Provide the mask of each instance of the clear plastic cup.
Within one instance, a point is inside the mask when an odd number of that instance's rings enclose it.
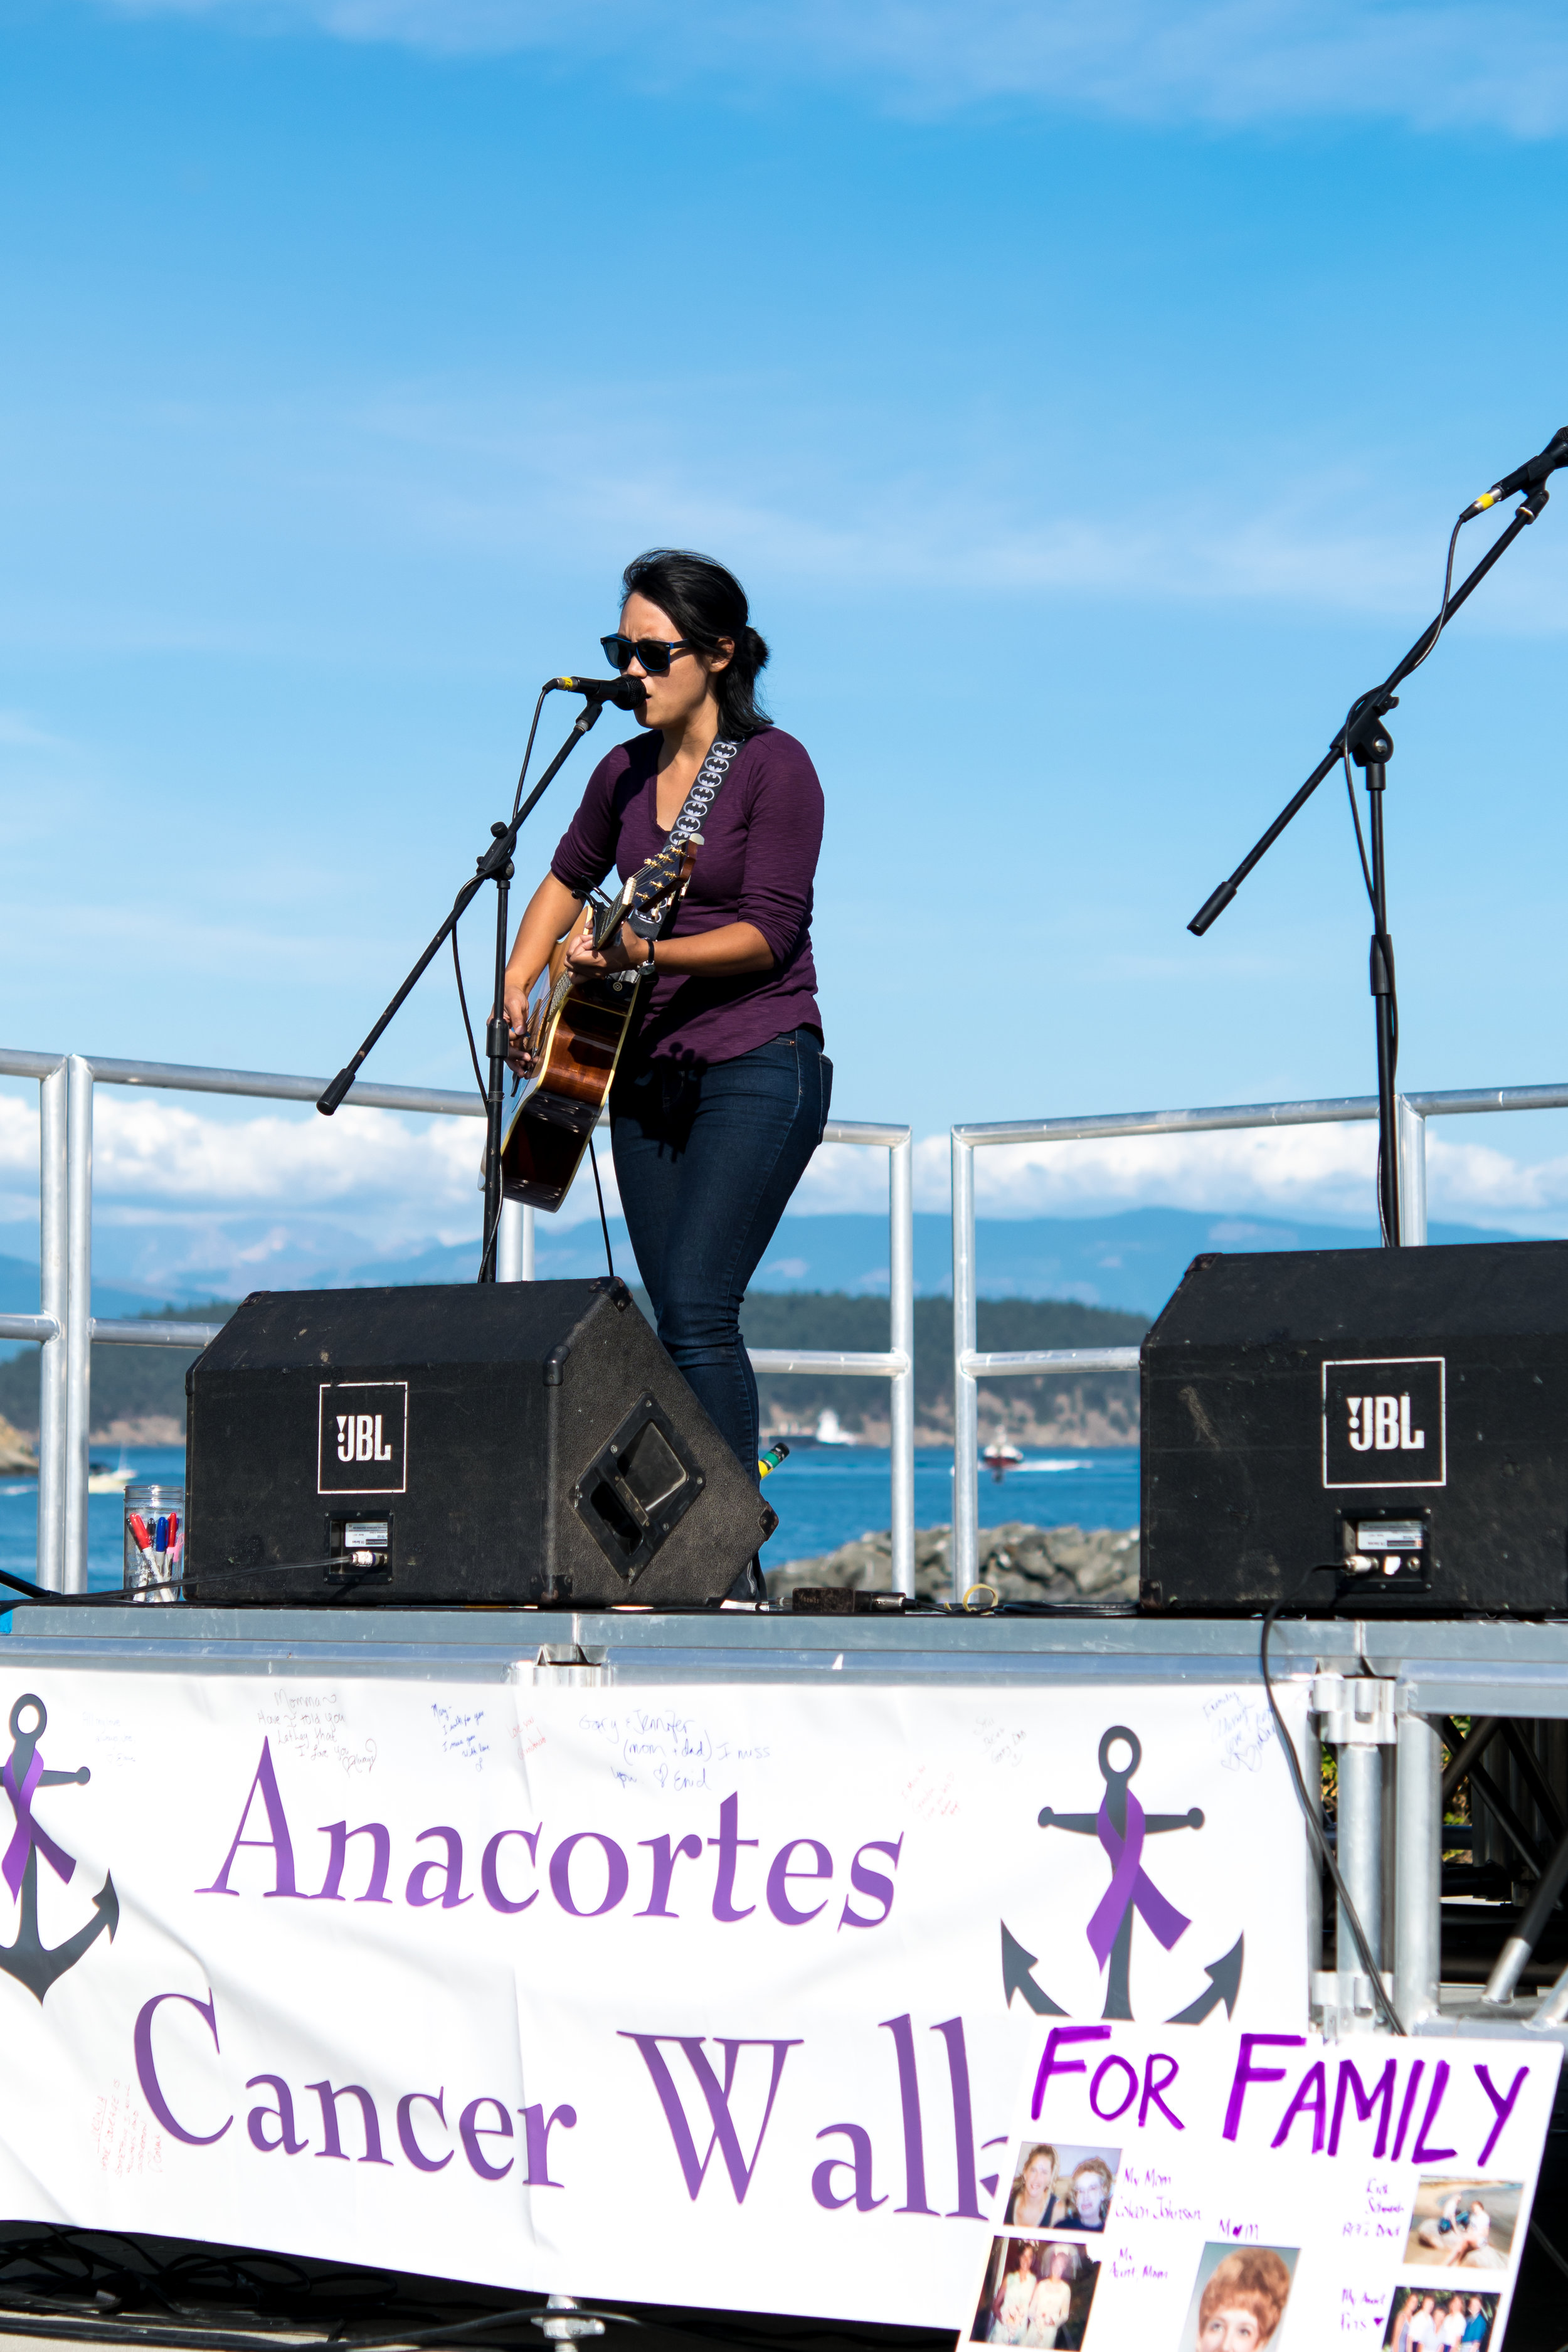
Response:
[[[174,1589],[183,1572],[185,1509],[184,1484],[157,1482],[129,1485],[124,1491],[124,1588],[152,1601],[169,1601],[178,1597]]]

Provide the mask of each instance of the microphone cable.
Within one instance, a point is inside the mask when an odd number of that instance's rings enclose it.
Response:
[[[450,939],[456,984],[462,1024],[479,1100],[488,1111],[488,1087],[477,1050],[477,1044],[467,1001],[458,940],[459,919],[453,924]],[[515,822],[521,803],[545,697],[552,689],[552,681],[541,689],[531,723],[513,801],[510,822]],[[483,1280],[496,1245],[499,1231],[499,1214],[493,1227],[484,1234],[479,1279]]]
[[[477,1052],[477,1045],[467,1002],[458,940],[458,925],[454,923],[451,940],[456,981],[462,1022],[480,1101],[488,1103],[487,1087]],[[515,821],[521,802],[544,699],[551,688],[548,683],[540,692],[527,740],[512,806],[511,821]]]

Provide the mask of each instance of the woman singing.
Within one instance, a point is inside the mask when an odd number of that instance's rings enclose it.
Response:
[[[737,1320],[745,1289],[821,1137],[829,1108],[832,1068],[825,1055],[809,929],[824,810],[822,789],[805,747],[768,720],[756,703],[756,677],[769,656],[738,580],[716,561],[685,551],[654,550],[626,566],[619,632],[603,641],[616,667],[644,683],[643,738],[618,746],[595,769],[579,808],[522,918],[508,964],[504,1002],[517,1068],[528,1071],[521,1037],[529,995],[557,942],[578,923],[586,897],[614,868],[627,877],[663,845],[716,741],[740,745],[700,825],[703,841],[671,934],[650,942],[625,926],[599,954],[584,936],[572,939],[568,961],[584,974],[642,970],[643,1020],[619,1066],[610,1097],[613,1152],[623,1212],[661,1340],[740,1460],[753,1469],[758,1442],[758,1393]],[[754,1570],[734,1590],[762,1597]]]

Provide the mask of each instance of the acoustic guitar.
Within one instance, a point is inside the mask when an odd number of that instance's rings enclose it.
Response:
[[[558,943],[531,997],[525,1028],[531,1067],[502,1143],[503,1196],[550,1213],[559,1209],[574,1179],[605,1103],[635,1016],[640,991],[638,976],[631,971],[608,975],[574,973],[565,961],[570,938],[590,931],[595,950],[602,950],[630,917],[638,934],[650,939],[663,929],[684,892],[702,837],[696,835],[659,851],[632,876],[610,901],[587,903],[577,931]]]

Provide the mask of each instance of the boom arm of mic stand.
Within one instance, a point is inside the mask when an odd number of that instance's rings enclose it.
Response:
[[[1394,688],[1425,659],[1438,634],[1524,528],[1535,521],[1549,495],[1543,482],[1522,502],[1510,524],[1447,602],[1447,611],[1435,617],[1381,687],[1360,699],[1320,763],[1229,877],[1215,889],[1186,928],[1195,936],[1202,937],[1236,896],[1237,889],[1345,752],[1347,732],[1352,737],[1362,725],[1383,715],[1394,705]]]
[[[363,1064],[486,880],[494,878],[511,859],[521,827],[577,743],[596,723],[602,705],[589,702],[577,718],[569,735],[529,797],[506,827],[502,827],[478,863],[474,877],[462,887],[446,919],[347,1066],[339,1071],[318,1099],[317,1109],[324,1116],[332,1116],[348,1095]]]

